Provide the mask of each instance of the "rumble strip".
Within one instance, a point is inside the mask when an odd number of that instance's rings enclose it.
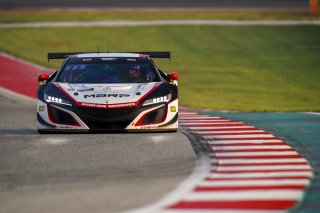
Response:
[[[183,112],[179,111],[179,122],[181,126],[194,135],[198,135],[199,140],[198,143],[205,141],[210,147],[209,157],[197,160],[202,162],[197,167],[191,176],[174,191],[156,204],[132,212],[151,212],[174,213],[185,212],[200,213],[202,212],[229,213],[279,213],[286,212],[294,207],[302,198],[304,193],[304,189],[309,185],[310,179],[313,174],[311,168],[306,159],[303,158],[287,144],[275,136],[254,126],[249,125],[242,122],[234,121],[218,117],[213,117],[191,112]],[[203,162],[204,159],[207,163]]]
[[[312,174],[311,168],[306,160],[282,140],[271,134],[256,127],[243,123],[217,117],[213,117],[192,113],[180,113],[179,121],[181,125],[188,128],[192,132],[200,135],[209,143],[212,149],[210,154],[210,158],[212,167],[205,178],[194,186],[190,192],[182,196],[181,200],[167,207],[168,210],[192,210],[193,212],[203,210],[230,212],[285,212],[294,207],[302,197],[305,189],[308,185]]]

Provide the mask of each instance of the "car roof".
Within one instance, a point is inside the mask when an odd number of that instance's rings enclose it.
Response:
[[[136,58],[141,57],[141,54],[131,53],[82,53],[84,54],[80,54],[74,55],[80,58],[95,57],[138,57]]]

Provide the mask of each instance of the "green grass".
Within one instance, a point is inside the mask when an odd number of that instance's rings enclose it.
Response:
[[[107,50],[107,41],[110,40],[110,51],[133,51],[144,50],[159,51],[168,50],[172,51],[173,57],[171,62],[161,59],[157,60],[158,66],[167,72],[180,72],[179,86],[180,98],[180,104],[190,107],[221,110],[260,111],[320,111],[320,26],[246,26],[233,27],[227,26],[164,26],[162,27],[104,27],[82,28],[49,28],[27,29],[0,29],[0,50],[4,51],[39,64],[56,68],[62,61],[53,61],[48,64],[46,56],[47,52],[71,51],[95,51],[98,44],[101,50]]]
[[[79,12],[75,11],[61,12],[54,12],[50,11],[40,12],[32,12],[28,11],[22,12],[16,12],[13,11],[9,12],[0,12],[0,23],[30,22],[61,21],[86,21],[109,20],[145,20],[168,19],[220,19],[224,20],[228,19],[243,20],[306,20],[319,19],[319,17],[312,17],[306,12],[278,12],[240,11],[152,11],[141,11],[135,12],[131,11],[125,12],[106,12],[101,11],[93,12]]]

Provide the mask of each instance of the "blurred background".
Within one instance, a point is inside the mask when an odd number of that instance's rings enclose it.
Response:
[[[23,27],[0,28],[0,50],[18,57],[55,69],[59,66],[59,62],[48,63],[45,56],[49,52],[74,51],[96,51],[98,46],[101,51],[109,49],[113,51],[159,51],[172,51],[173,58],[171,62],[159,61],[160,67],[167,72],[178,71],[181,76],[181,104],[189,107],[222,110],[257,111],[305,111],[320,110],[320,99],[315,98],[320,90],[320,74],[319,45],[320,28],[313,23],[319,21],[319,0],[196,0],[165,0],[161,1],[141,0],[94,0],[90,1],[74,0],[49,0],[45,1],[33,0],[0,1],[0,24],[5,25],[17,23],[52,22],[79,22],[108,21],[191,20],[222,21],[217,24],[192,24],[188,25],[166,24],[159,26],[150,26],[78,27]],[[224,21],[256,21],[253,25],[239,23],[231,26]],[[265,23],[276,20],[276,24]],[[287,20],[292,23],[286,25]]]
[[[216,8],[278,8],[287,9],[291,8],[300,9],[308,7],[308,0],[222,0],[224,1],[218,0],[164,0],[160,1],[152,0],[95,0],[88,1],[82,0],[49,0],[45,1],[35,0],[14,0],[6,2],[4,1],[0,2],[1,7],[5,9],[28,8],[45,8],[49,7],[62,8],[119,8],[188,8],[209,8],[207,7]]]

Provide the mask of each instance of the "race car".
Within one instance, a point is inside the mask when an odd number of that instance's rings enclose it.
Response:
[[[177,131],[178,125],[178,73],[172,73],[167,74],[158,69],[152,58],[170,58],[170,52],[129,52],[123,53],[119,52],[117,53],[48,53],[48,60],[53,59],[65,59],[60,69],[50,76],[47,74],[42,74],[38,76],[39,85],[37,95],[37,129],[39,133],[60,132],[92,131],[107,130],[115,131],[119,130],[128,131]]]

